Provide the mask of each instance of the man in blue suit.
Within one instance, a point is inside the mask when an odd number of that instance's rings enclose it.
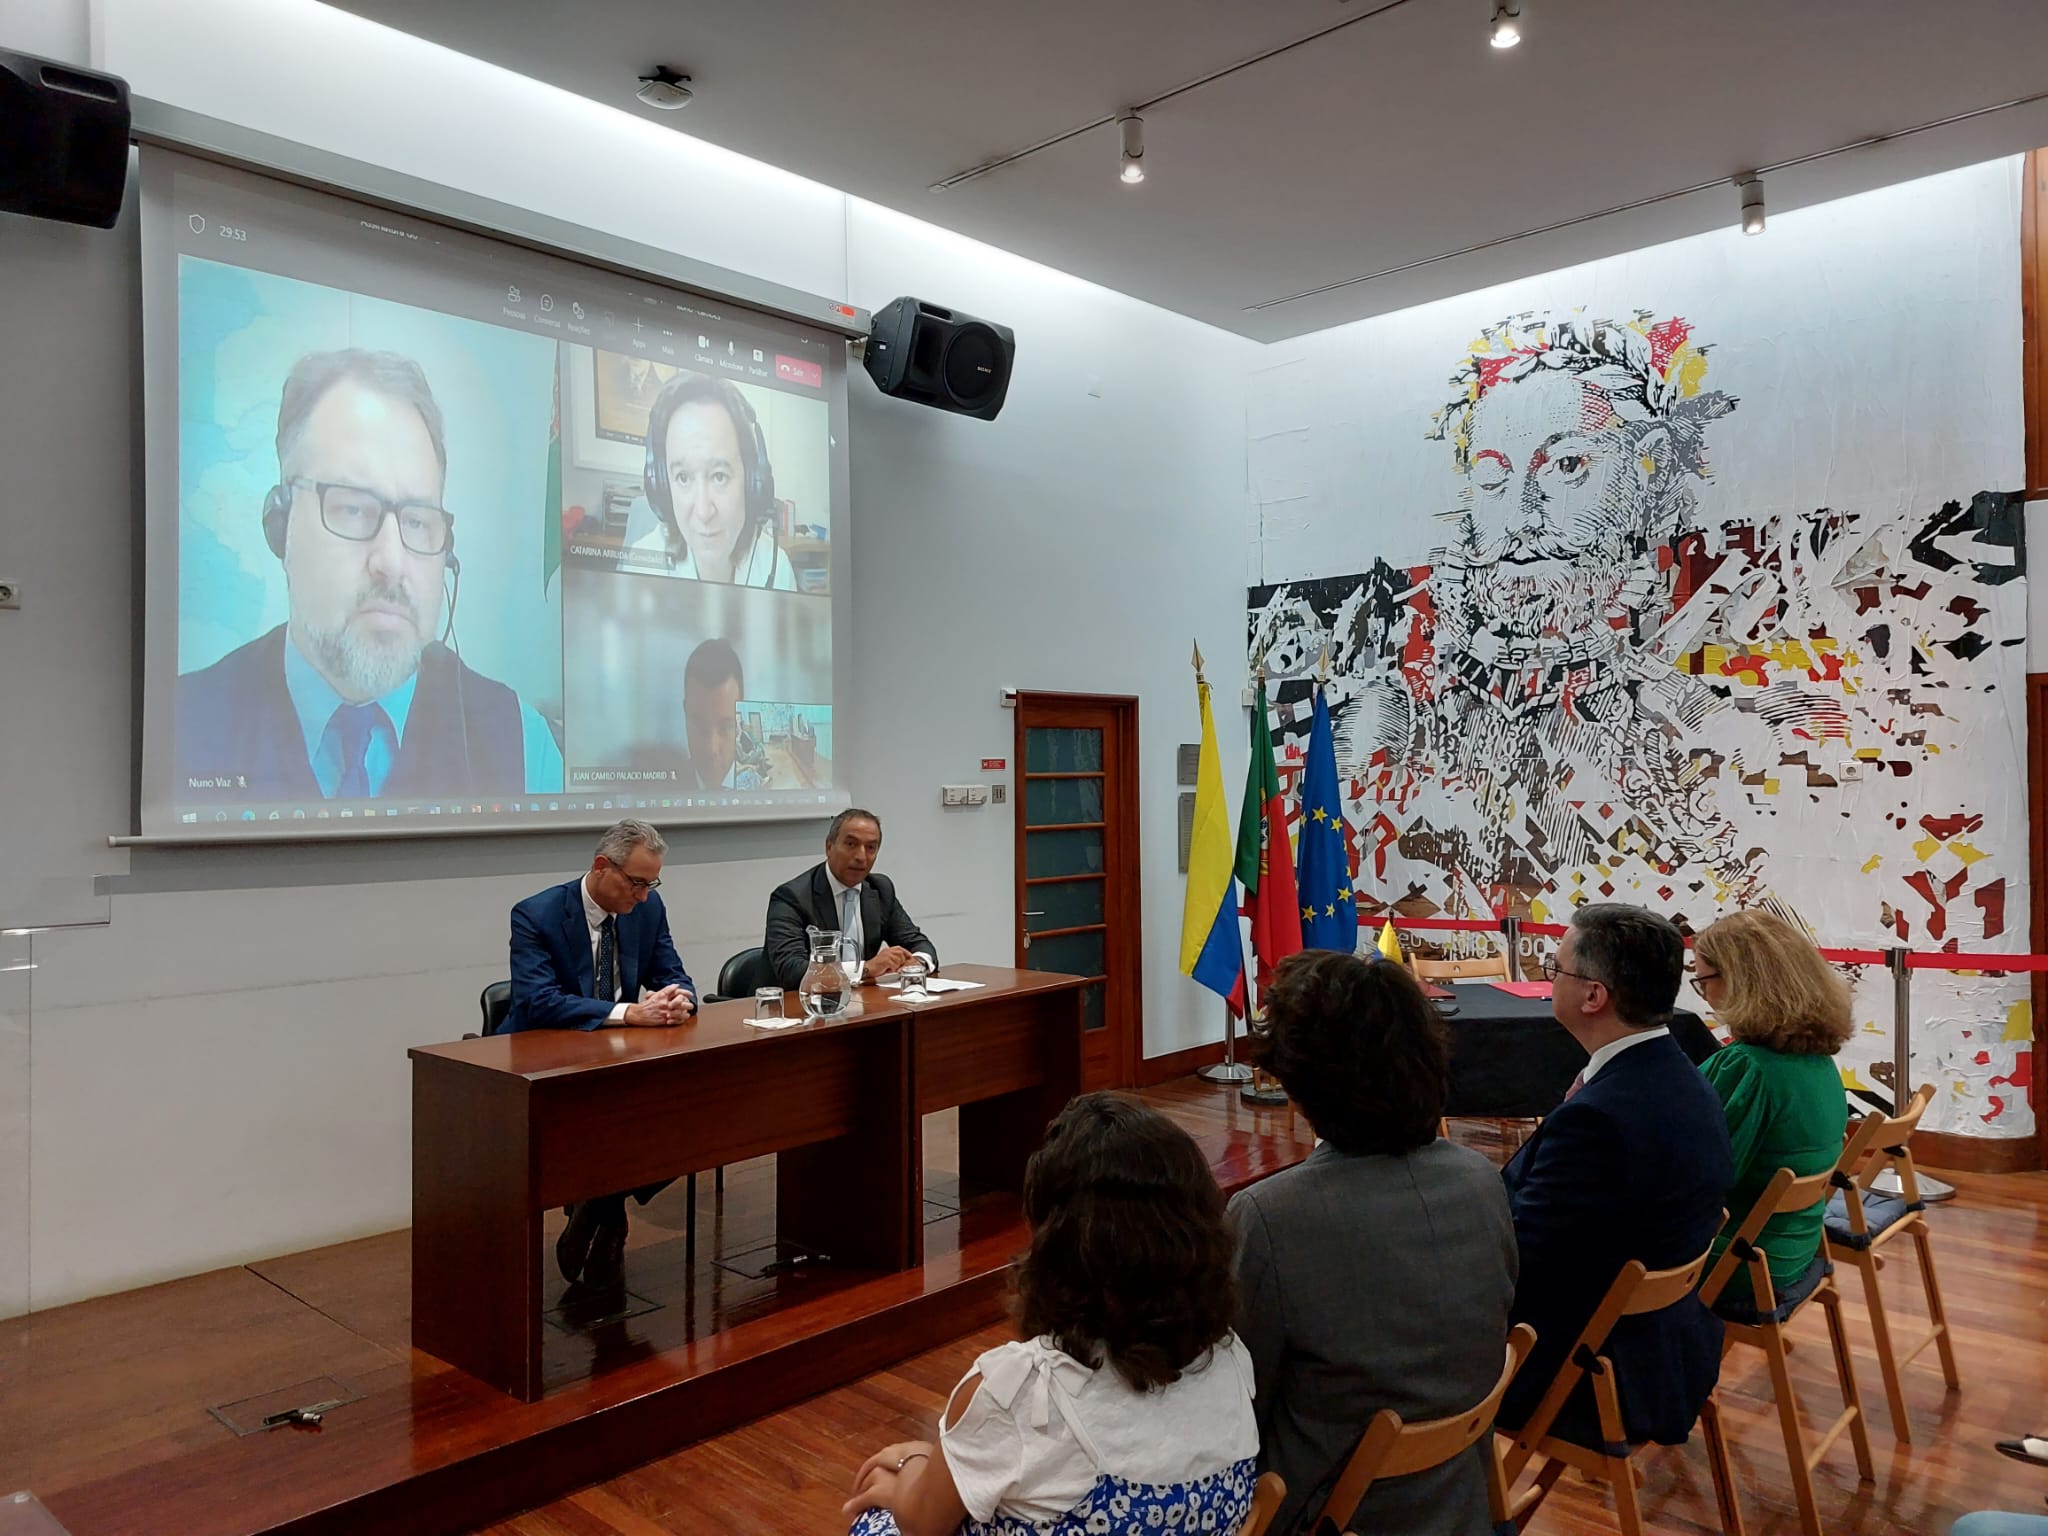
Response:
[[[687,1023],[696,1010],[694,987],[672,943],[664,906],[657,894],[666,842],[654,827],[636,820],[622,820],[605,833],[584,876],[521,901],[511,912],[511,1002],[501,1033],[543,1028],[591,1030],[609,1026],[668,1027]],[[626,1231],[625,1191],[579,1202],[556,1247],[563,1277],[596,1292],[621,1292]],[[643,1205],[665,1186],[665,1182],[630,1192]]]
[[[1653,1270],[1682,1266],[1704,1253],[1720,1225],[1734,1170],[1725,1117],[1717,1095],[1660,1021],[1675,1001],[1685,960],[1682,937],[1671,923],[1643,909],[1616,903],[1579,907],[1552,966],[1554,1016],[1590,1055],[1571,1092],[1504,1170],[1520,1257],[1520,1280],[1510,1320],[1534,1326],[1538,1340],[1501,1406],[1498,1422],[1512,1429],[1525,1423],[1621,1266],[1634,1259]],[[1722,1325],[1693,1295],[1667,1309],[1619,1320],[1603,1351],[1613,1360],[1624,1426],[1631,1442],[1684,1443],[1719,1375]],[[1555,1434],[1581,1443],[1600,1444],[1589,1385],[1583,1385],[1556,1422]]]

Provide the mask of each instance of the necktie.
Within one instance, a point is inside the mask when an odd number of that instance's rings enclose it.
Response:
[[[842,957],[849,959],[859,958],[859,945],[854,931],[857,914],[857,888],[850,888],[843,892],[841,917]]]
[[[1564,1096],[1564,1100],[1568,1101],[1584,1087],[1585,1081],[1583,1072],[1575,1075]]]
[[[594,997],[608,1002],[616,999],[618,991],[616,976],[616,917],[608,915],[600,926],[595,971]]]
[[[335,792],[337,799],[367,799],[374,793],[367,774],[367,750],[378,724],[387,718],[379,704],[339,705],[330,717],[324,736],[333,740],[341,767],[341,773]]]

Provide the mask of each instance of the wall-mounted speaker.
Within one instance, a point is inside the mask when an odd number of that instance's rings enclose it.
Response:
[[[109,229],[118,219],[126,179],[131,115],[127,85],[120,77],[0,49],[0,211]]]
[[[901,297],[876,311],[863,358],[865,369],[884,394],[984,420],[995,418],[1006,399],[1014,355],[1014,333],[1011,328],[911,297]]]

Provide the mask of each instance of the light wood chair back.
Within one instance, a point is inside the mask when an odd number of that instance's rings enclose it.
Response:
[[[1757,1243],[1766,1224],[1776,1215],[1807,1210],[1826,1201],[1835,1188],[1848,1185],[1847,1171],[1866,1158],[1882,1119],[1874,1116],[1850,1133],[1834,1168],[1801,1178],[1785,1167],[1776,1171],[1701,1287],[1701,1300],[1711,1307],[1721,1300],[1735,1272],[1747,1272],[1756,1321],[1742,1322],[1723,1314],[1724,1353],[1741,1343],[1760,1347],[1767,1358],[1803,1536],[1823,1536],[1812,1471],[1846,1430],[1850,1434],[1860,1476],[1865,1482],[1875,1479],[1866,1421],[1854,1375],[1838,1293],[1831,1272],[1780,1318],[1773,1315],[1781,1308],[1767,1258]],[[1826,1317],[1843,1407],[1809,1451],[1789,1369],[1786,1325],[1810,1304],[1820,1305]],[[1742,1536],[1742,1519],[1734,1500],[1735,1478],[1716,1399],[1710,1397],[1701,1419],[1712,1479],[1723,1505],[1723,1527],[1728,1536]]]
[[[1535,1330],[1521,1323],[1509,1333],[1502,1372],[1486,1398],[1469,1410],[1439,1419],[1407,1424],[1390,1408],[1375,1414],[1332,1489],[1315,1528],[1334,1531],[1338,1511],[1347,1523],[1375,1480],[1415,1473],[1450,1462],[1491,1432],[1498,1405],[1535,1341]],[[1506,1490],[1497,1459],[1488,1448],[1489,1492],[1494,1524],[1507,1521]]]
[[[1902,1370],[1930,1346],[1936,1347],[1945,1383],[1951,1391],[1959,1389],[1960,1379],[1936,1270],[1919,1178],[1909,1142],[1934,1094],[1933,1085],[1922,1085],[1899,1115],[1868,1115],[1850,1137],[1838,1169],[1844,1209],[1842,1223],[1830,1221],[1826,1241],[1830,1259],[1859,1271],[1895,1441],[1911,1443],[1911,1426],[1903,1394]],[[1899,1238],[1910,1238],[1915,1247],[1931,1328],[1903,1350],[1895,1345],[1878,1277],[1881,1249]],[[1864,1202],[1865,1193],[1887,1169],[1895,1173],[1906,1210],[1874,1233]]]
[[[1507,981],[1510,975],[1505,953],[1496,952],[1485,956],[1436,959],[1416,957],[1411,960],[1411,970],[1419,980],[1431,982],[1479,978]]]
[[[1240,1529],[1238,1536],[1264,1536],[1269,1529],[1276,1513],[1286,1496],[1286,1486],[1283,1479],[1275,1472],[1267,1471],[1256,1480],[1250,1512],[1246,1522]]]
[[[1696,1289],[1708,1265],[1711,1248],[1686,1264],[1652,1272],[1641,1261],[1629,1261],[1616,1275],[1533,1412],[1520,1430],[1513,1432],[1501,1466],[1504,1486],[1511,1489],[1523,1472],[1536,1462],[1535,1476],[1529,1487],[1508,1499],[1506,1521],[1525,1528],[1567,1466],[1609,1483],[1614,1492],[1617,1518],[1623,1536],[1641,1536],[1642,1521],[1612,1362],[1601,1353],[1615,1324],[1624,1317],[1657,1311],[1685,1300]],[[1582,1381],[1590,1377],[1603,1448],[1586,1447],[1551,1435],[1552,1425]]]

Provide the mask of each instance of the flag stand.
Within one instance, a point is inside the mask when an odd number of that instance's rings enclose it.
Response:
[[[1235,1015],[1226,1001],[1225,1055],[1223,1061],[1197,1069],[1196,1075],[1208,1082],[1249,1084],[1253,1075],[1249,1067],[1237,1061],[1235,1055]]]

